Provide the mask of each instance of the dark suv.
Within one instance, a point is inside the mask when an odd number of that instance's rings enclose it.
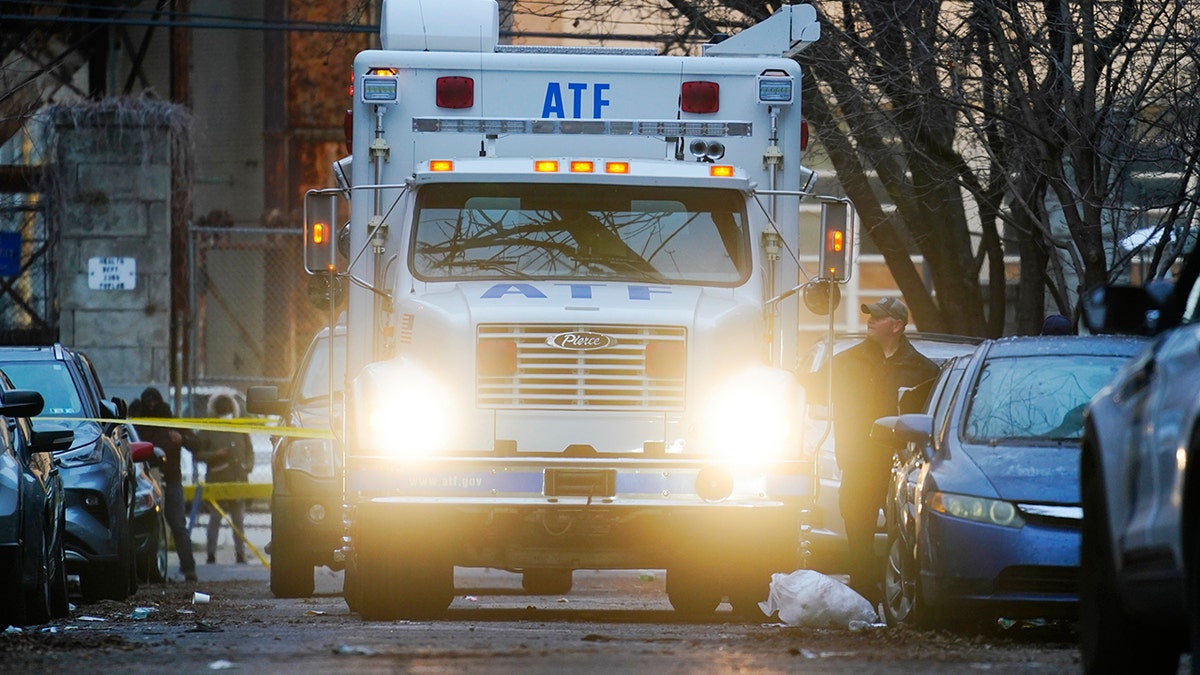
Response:
[[[65,526],[64,496],[60,476],[49,453],[70,447],[73,437],[70,431],[34,433],[28,417],[39,414],[44,407],[41,395],[34,391],[15,389],[7,378],[0,372],[0,588],[5,598],[0,604],[0,627],[44,623],[50,619],[65,617],[69,611],[63,542]]]
[[[272,592],[277,598],[310,596],[314,589],[314,567],[322,565],[341,570],[342,561],[334,556],[342,541],[343,527],[341,512],[341,458],[332,440],[321,438],[277,437],[272,452],[272,521],[270,583]],[[287,426],[326,431],[336,428],[341,409],[341,389],[345,375],[346,341],[345,326],[335,326],[331,342],[329,329],[323,329],[314,337],[294,378],[288,398],[280,400],[277,387],[251,387],[247,394],[247,409],[250,413],[280,415]],[[334,394],[332,411],[335,418],[331,425],[330,385],[332,381]]]
[[[44,432],[68,429],[75,433],[71,447],[53,454],[66,494],[66,544],[67,572],[79,575],[84,600],[124,599],[136,591],[138,582],[131,526],[138,482],[124,423],[125,405],[120,399],[105,400],[94,369],[84,355],[57,344],[52,346],[0,347],[0,367],[18,388],[38,390],[46,402],[41,416],[33,421],[35,431]]]

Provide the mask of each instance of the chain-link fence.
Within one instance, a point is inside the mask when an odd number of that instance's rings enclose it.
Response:
[[[181,398],[180,417],[208,417],[207,403],[218,393],[228,393],[238,401],[243,414],[246,388],[255,385],[277,385],[285,395],[291,378],[312,336],[327,321],[325,312],[315,307],[308,299],[308,279],[303,270],[302,229],[254,228],[202,224],[189,228],[188,247],[191,310],[187,327],[191,357],[186,374],[186,391]],[[271,483],[271,439],[268,433],[251,433],[256,463],[250,477],[250,483]],[[256,501],[249,503],[244,523],[247,529],[270,528],[269,503]],[[203,480],[203,467],[192,463],[189,453],[183,453],[185,483]]]
[[[54,280],[56,240],[49,231],[43,205],[35,196],[28,194],[2,194],[0,198],[0,344],[41,344],[51,342],[57,338],[58,324],[58,306],[55,301]]]

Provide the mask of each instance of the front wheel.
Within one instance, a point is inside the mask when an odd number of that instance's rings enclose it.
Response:
[[[666,590],[670,604],[679,613],[686,616],[706,616],[714,613],[722,598],[714,579],[707,578],[697,571],[681,567],[672,567],[667,570]]]
[[[889,626],[916,625],[918,616],[918,597],[919,589],[916,562],[908,550],[902,537],[894,532],[889,535],[887,556],[885,560],[883,583],[883,600],[884,618]]]
[[[157,522],[150,549],[140,556],[138,562],[138,574],[140,580],[148,582],[162,582],[167,579],[169,560],[168,532],[165,517],[160,513]]]
[[[295,551],[281,542],[275,541],[272,548],[270,571],[270,589],[275,598],[297,598],[312,597],[315,588],[314,567],[299,551]]]
[[[136,591],[136,564],[133,547],[131,525],[127,511],[122,510],[112,530],[118,553],[116,562],[90,563],[80,576],[82,590],[85,601],[92,602],[103,599],[123,600]]]

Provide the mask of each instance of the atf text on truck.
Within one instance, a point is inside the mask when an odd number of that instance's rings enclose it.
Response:
[[[815,175],[801,164],[800,69],[790,57],[819,36],[813,8],[796,4],[695,57],[670,57],[639,49],[499,46],[497,5],[491,0],[385,0],[379,49],[356,57],[351,159],[340,162],[342,189],[310,193],[306,203],[306,268],[346,288],[347,378],[344,429],[337,430],[344,465],[346,602],[366,619],[422,615],[446,609],[453,597],[453,566],[494,567],[520,572],[530,593],[566,593],[575,569],[666,568],[669,601],[679,611],[707,614],[727,598],[735,611],[754,615],[774,573],[800,566],[802,509],[812,495],[810,466],[799,454],[800,391],[789,368],[796,363],[799,206]],[[350,197],[349,225],[339,227],[337,192]],[[348,247],[335,245],[348,226]]]

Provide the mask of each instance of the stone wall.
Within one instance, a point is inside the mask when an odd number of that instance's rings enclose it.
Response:
[[[109,394],[128,395],[146,384],[166,384],[174,351],[170,343],[172,162],[186,161],[180,140],[188,130],[186,113],[166,103],[117,101],[53,108],[49,128],[53,172],[49,215],[58,233],[58,294],[61,343],[89,353]]]

